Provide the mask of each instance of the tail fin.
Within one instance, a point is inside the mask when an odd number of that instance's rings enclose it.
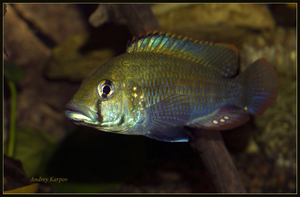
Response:
[[[275,71],[270,63],[264,58],[260,58],[249,66],[238,78],[242,81],[242,86],[244,87],[243,108],[247,107],[249,112],[255,115],[259,115],[261,114],[274,103],[277,97],[278,91],[278,79]]]

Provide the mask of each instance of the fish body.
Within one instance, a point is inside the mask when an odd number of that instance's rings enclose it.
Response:
[[[189,137],[184,126],[212,130],[227,130],[238,126],[249,120],[249,114],[259,115],[272,105],[276,99],[278,90],[278,83],[276,73],[270,64],[263,58],[258,60],[251,65],[242,73],[235,77],[238,69],[238,56],[237,49],[232,45],[193,41],[186,37],[182,38],[174,35],[157,32],[152,32],[134,39],[128,44],[127,52],[110,60],[101,66],[88,78],[83,81],[80,88],[67,105],[66,116],[77,124],[92,127],[104,131],[132,135],[143,135],[158,140],[175,142],[188,141]]]

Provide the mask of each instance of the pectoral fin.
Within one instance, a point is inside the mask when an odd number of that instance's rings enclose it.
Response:
[[[183,127],[188,120],[189,120],[191,116],[191,112],[193,108],[189,101],[189,97],[185,95],[173,95],[146,109],[148,116],[146,123],[146,127],[150,131],[146,136],[162,141],[177,142],[185,142],[189,140],[188,134]]]
[[[173,142],[188,142],[189,138],[189,136],[186,130],[182,127],[159,123],[153,123],[155,124],[150,124],[148,128],[151,132],[147,134],[146,135],[146,136],[160,141]]]

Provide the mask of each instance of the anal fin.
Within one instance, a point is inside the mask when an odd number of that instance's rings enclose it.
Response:
[[[212,113],[202,117],[196,118],[185,125],[194,128],[199,128],[211,130],[228,130],[239,126],[243,124],[248,121],[250,117],[249,113],[245,110],[235,106],[226,106],[217,110]]]

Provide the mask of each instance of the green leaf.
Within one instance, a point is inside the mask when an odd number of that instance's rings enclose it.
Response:
[[[29,178],[37,174],[41,167],[42,162],[44,158],[44,157],[48,155],[49,151],[51,151],[53,147],[53,145],[55,145],[57,141],[55,138],[44,132],[34,130],[34,129],[28,127],[21,130],[17,130],[16,133],[16,137],[15,158],[18,159],[22,162],[24,170]]]
[[[26,77],[26,74],[22,68],[11,62],[5,61],[4,62],[4,75],[6,78],[15,82],[18,82],[22,80]]]

